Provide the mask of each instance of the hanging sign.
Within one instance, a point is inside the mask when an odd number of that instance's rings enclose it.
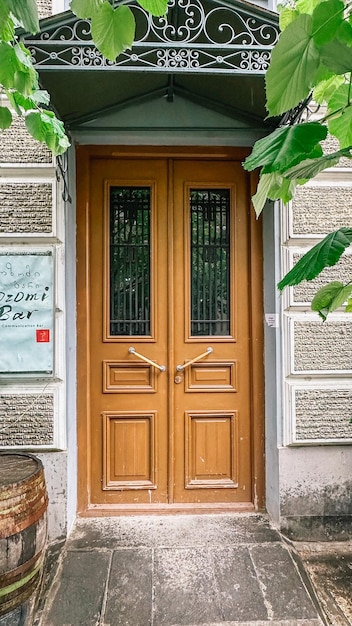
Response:
[[[53,373],[53,323],[54,319],[53,276],[53,257],[51,249],[41,252],[12,252],[0,253],[0,373],[35,373],[48,375]]]

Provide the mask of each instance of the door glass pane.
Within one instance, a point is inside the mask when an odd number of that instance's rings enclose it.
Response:
[[[149,187],[123,187],[111,186],[110,191],[110,332],[111,336],[122,335],[133,335],[146,336],[150,335],[151,322],[150,297],[150,243],[151,193]]]
[[[225,336],[230,334],[230,202],[230,189],[191,189],[190,194],[191,222],[191,336],[211,336],[218,335]]]

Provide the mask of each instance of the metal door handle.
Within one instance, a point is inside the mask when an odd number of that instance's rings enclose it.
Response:
[[[178,371],[182,371],[194,363],[199,361],[200,360],[204,357],[212,353],[213,352],[213,348],[212,347],[208,347],[206,351],[198,356],[182,365],[180,364],[176,366],[176,370]]]
[[[151,365],[157,369],[162,372],[166,371],[166,367],[164,365],[160,365],[149,359],[149,358],[142,355],[137,352],[136,351],[134,347],[129,347],[128,351],[129,353],[134,355],[142,360],[147,363]]]

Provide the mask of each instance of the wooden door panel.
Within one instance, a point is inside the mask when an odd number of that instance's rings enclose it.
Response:
[[[185,434],[186,448],[185,489],[210,489],[237,488],[238,484],[237,469],[238,448],[237,413],[210,413],[187,413]]]
[[[145,414],[132,412],[120,413],[115,412],[110,414],[103,414],[104,423],[103,462],[103,489],[107,490],[126,489],[156,489],[155,474],[156,449],[155,428],[156,412]]]
[[[151,365],[140,363],[133,363],[127,361],[103,361],[104,372],[103,379],[103,393],[128,393],[132,394],[139,393],[156,393],[156,377],[155,370]]]
[[[167,502],[168,433],[167,392],[167,375],[132,353],[129,348],[134,348],[137,353],[160,365],[167,361],[167,331],[165,314],[159,303],[161,293],[166,293],[166,276],[164,267],[160,260],[166,257],[166,233],[167,164],[166,160],[148,161],[140,160],[96,159],[91,167],[90,240],[90,379],[91,399],[90,403],[91,499],[93,504],[146,504]],[[140,249],[147,246],[149,251],[141,260]],[[146,302],[149,306],[145,322]],[[148,211],[147,221],[143,212]]]
[[[200,363],[192,365],[185,370],[185,392],[201,392],[205,393],[220,392],[236,392],[237,382],[237,362],[233,361],[228,362]]]
[[[248,198],[244,175],[239,163],[206,161],[198,162],[177,161],[174,165],[174,239],[175,243],[174,282],[176,286],[174,339],[176,363],[184,366],[175,380],[175,440],[174,493],[175,501],[187,503],[226,502],[251,502],[250,390],[248,210]],[[203,358],[188,367],[187,363],[203,354]],[[200,267],[204,275],[204,281],[198,277]],[[206,355],[208,346],[214,350]],[[196,262],[196,272],[192,266]],[[216,297],[221,304],[217,306]]]

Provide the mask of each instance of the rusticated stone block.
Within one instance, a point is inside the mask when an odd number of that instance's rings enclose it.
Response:
[[[18,395],[20,394],[0,394],[0,446],[21,446],[52,445],[54,438],[54,394],[44,393]]]
[[[292,225],[293,233],[299,235],[324,234],[349,224],[352,211],[352,187],[332,186],[306,186],[297,188],[294,199],[292,203],[293,213],[293,223]]]
[[[49,17],[52,13],[52,1],[50,0],[37,0],[38,13],[40,18]]]
[[[352,424],[348,423],[352,415],[352,390],[335,388],[331,389],[296,389],[295,393],[296,415],[296,441],[317,440],[352,439]]]
[[[334,321],[330,320],[324,324],[321,321],[313,322],[294,321],[294,368],[296,372],[316,370],[321,371],[348,370],[352,370],[352,322],[347,320],[345,321]]]
[[[332,136],[333,135],[328,135],[325,141],[321,142],[323,149],[324,153],[330,154],[340,150],[339,142],[336,137]],[[352,159],[344,158],[340,159],[338,163],[335,167],[344,168],[352,168]]]
[[[14,163],[19,164],[26,164],[30,163],[37,164],[52,164],[52,154],[43,143],[37,141],[30,136],[25,125],[24,118],[13,114],[13,122],[10,128],[1,131],[0,154],[0,163],[5,163],[10,164]]]
[[[28,183],[24,182],[0,183],[0,233],[4,233],[8,234],[15,233],[52,233],[52,215],[53,211],[52,207],[53,201],[52,185],[47,183]]]

